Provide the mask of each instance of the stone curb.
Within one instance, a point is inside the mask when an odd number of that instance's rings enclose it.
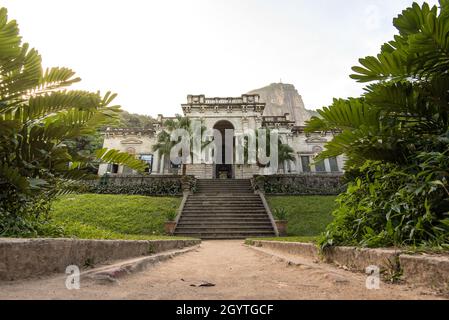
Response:
[[[120,278],[130,274],[144,271],[158,263],[172,259],[177,256],[193,251],[199,248],[199,245],[182,249],[174,250],[150,256],[124,261],[111,265],[84,272],[81,275],[81,279],[85,278],[99,281],[116,282]]]
[[[398,258],[401,252],[394,249],[373,249],[349,247],[332,247],[325,250],[322,254],[322,256],[325,262],[332,263],[352,271],[356,271],[365,272],[366,268],[370,266],[375,266],[379,267],[381,272],[393,273],[398,270]]]
[[[449,256],[423,255],[417,255],[401,254],[399,257],[399,261],[402,271],[403,277],[406,281],[415,285],[427,286],[438,291],[443,294],[449,294]]]
[[[150,255],[170,250],[180,249],[200,244],[202,240],[165,240],[143,241],[99,240],[57,239],[18,239],[0,238],[0,280],[10,281],[48,275],[48,274],[65,272],[67,266],[71,265],[75,265],[81,268],[88,267],[96,264],[105,263],[116,260],[121,260]]]
[[[268,248],[289,254],[298,255],[315,259],[319,259],[319,251],[317,247],[313,244],[309,243],[297,243],[289,242],[267,241],[254,241],[252,240],[248,243],[256,247],[263,247]]]
[[[445,255],[436,255],[420,254],[412,255],[396,249],[373,249],[350,247],[332,247],[320,253],[316,245],[308,243],[299,243],[257,240],[249,240],[247,244],[257,247],[263,247],[269,249],[310,258],[315,259],[319,259],[327,263],[332,263],[350,271],[365,272],[367,267],[372,266],[378,266],[386,279],[399,278],[412,285],[423,286],[436,290],[444,294],[449,294],[449,256]]]

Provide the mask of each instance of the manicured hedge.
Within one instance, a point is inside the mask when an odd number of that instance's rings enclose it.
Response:
[[[345,185],[342,179],[342,175],[332,174],[304,174],[302,175],[284,175],[262,176],[255,176],[253,180],[253,184],[256,190],[260,190],[269,195],[337,195],[345,191]]]
[[[157,177],[147,176],[143,177],[137,176],[116,176],[114,177],[102,177],[97,181],[89,183],[87,192],[99,194],[118,194],[133,195],[156,196],[178,196],[183,194],[183,190],[187,189],[193,191],[196,189],[196,181],[194,177],[188,176],[184,177],[180,176],[155,176]]]

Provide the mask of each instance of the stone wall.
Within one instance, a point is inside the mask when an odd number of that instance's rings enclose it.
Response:
[[[435,290],[439,293],[449,295],[449,255],[435,254],[413,254],[392,248],[380,248],[376,249],[349,247],[330,247],[321,252],[315,244],[306,243],[286,242],[255,240],[247,240],[246,244],[259,248],[263,248],[277,252],[285,253],[313,259],[316,261],[321,260],[327,263],[331,263],[350,271],[361,272],[365,273],[367,268],[371,266],[375,266],[379,268],[383,279],[390,282],[394,280],[404,281],[411,285],[416,287],[423,286]]]
[[[213,177],[214,166],[210,164],[190,164],[186,166],[186,172],[187,174],[195,177],[198,179],[212,179]]]
[[[345,185],[343,182],[343,174],[300,174],[298,175],[283,175],[261,176],[254,176],[252,181],[255,189],[270,195],[337,195],[345,191]]]
[[[75,265],[81,268],[90,266],[115,260],[131,258],[148,255],[170,250],[193,246],[199,244],[201,240],[175,240],[141,241],[97,240],[57,239],[14,239],[0,238],[0,280],[7,280],[7,281],[41,276],[53,273],[58,273],[65,272],[67,266],[71,265]]]

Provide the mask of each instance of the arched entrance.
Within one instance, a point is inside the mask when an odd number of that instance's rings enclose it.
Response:
[[[217,152],[217,163],[214,164],[214,171],[213,175],[215,179],[234,179],[234,146],[235,148],[234,129],[235,129],[233,125],[230,121],[225,120],[221,120],[216,123],[213,128],[217,130],[221,133],[221,143],[217,143],[216,146],[215,152]],[[233,130],[232,131],[232,140],[228,138],[229,142],[227,146],[226,141],[226,130]]]

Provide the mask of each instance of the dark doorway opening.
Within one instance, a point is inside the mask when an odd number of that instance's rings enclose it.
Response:
[[[226,120],[222,120],[215,124],[214,129],[219,130],[221,134],[222,139],[221,144],[217,144],[217,149],[219,145],[221,148],[221,163],[216,163],[214,166],[214,170],[213,175],[215,179],[234,179],[234,158],[235,138],[233,137],[232,141],[232,145],[227,146],[225,142],[226,138],[226,130],[233,130],[235,129],[231,122]],[[228,159],[228,161],[225,160]]]

